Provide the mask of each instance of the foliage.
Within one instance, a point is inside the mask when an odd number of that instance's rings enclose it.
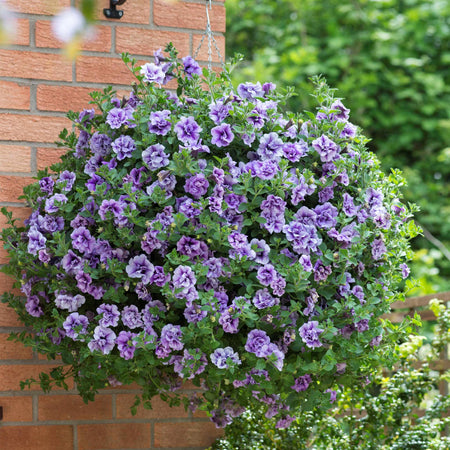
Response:
[[[442,380],[450,381],[448,373],[441,376],[430,368],[440,353],[450,343],[450,311],[443,303],[433,299],[430,304],[437,317],[437,326],[432,344],[426,343],[423,336],[411,335],[409,339],[398,347],[399,361],[394,372],[389,376],[380,371],[369,386],[363,389],[345,388],[335,408],[327,413],[314,412],[300,415],[287,430],[276,430],[274,420],[265,418],[259,411],[247,412],[226,428],[224,437],[216,442],[210,450],[232,450],[238,448],[244,448],[250,450],[297,450],[310,449],[321,450],[362,448],[366,450],[444,450],[450,447],[450,437],[440,435],[450,423],[450,395],[441,396],[437,389]]]
[[[297,110],[311,107],[310,87],[307,78],[321,72],[332,85],[336,87],[371,140],[369,147],[380,158],[383,168],[399,167],[404,171],[409,186],[404,192],[406,199],[419,205],[421,211],[417,216],[417,221],[448,249],[436,248],[444,255],[437,260],[437,268],[441,273],[441,278],[434,278],[440,290],[449,290],[450,268],[449,250],[450,222],[441,218],[450,216],[450,73],[449,69],[450,3],[444,0],[280,0],[227,0],[227,54],[238,52],[246,55],[248,62],[242,69],[234,72],[234,80],[269,78],[281,85],[293,85],[299,96],[290,100],[290,106]],[[419,238],[414,248],[435,248],[436,241]]]
[[[38,182],[25,188],[25,198],[33,212],[23,228],[5,211],[11,226],[0,234],[12,259],[2,270],[16,278],[26,299],[5,294],[2,299],[14,308],[29,329],[15,337],[53,360],[59,354],[64,364],[40,379],[42,388],[48,390],[53,382],[61,386],[72,375],[83,398],[91,401],[98,389],[110,383],[137,383],[142,386],[145,405],[157,394],[174,405],[182,400],[176,391],[182,377],[203,388],[201,397],[185,398],[186,406],[202,405],[222,427],[248,407],[261,404],[282,428],[295,419],[289,411],[301,403],[303,411],[328,408],[334,400],[336,386],[359,384],[366,374],[392,359],[393,345],[410,326],[383,324],[378,320],[402,294],[396,290],[410,272],[405,262],[412,255],[407,241],[419,231],[410,217],[413,210],[400,202],[401,175],[396,171],[385,177],[376,159],[365,147],[366,139],[348,119],[348,111],[321,77],[315,79],[316,112],[284,115],[278,111],[285,98],[271,84],[243,83],[233,92],[227,72],[217,75],[202,68],[189,56],[177,61],[177,51],[170,45],[168,59],[158,50],[154,62],[138,67],[126,54],[124,58],[137,78],[129,98],[118,99],[111,88],[92,94],[95,109],[69,114],[79,133],[62,131],[60,145],[69,148],[61,163],[38,174]],[[176,77],[177,95],[159,86]]]

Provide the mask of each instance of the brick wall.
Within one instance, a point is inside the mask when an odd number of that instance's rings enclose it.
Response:
[[[38,170],[55,162],[61,153],[54,143],[60,131],[70,123],[64,116],[69,109],[78,110],[87,106],[88,93],[110,84],[123,91],[132,79],[120,60],[120,53],[126,51],[145,62],[156,50],[172,40],[182,56],[195,53],[206,25],[205,0],[166,1],[160,0],[129,0],[119,8],[125,10],[121,21],[105,20],[101,10],[109,5],[109,0],[97,0],[98,22],[96,38],[83,46],[82,52],[74,63],[63,58],[59,42],[54,39],[50,31],[50,19],[57,11],[74,3],[69,0],[9,0],[9,6],[18,13],[18,34],[8,47],[0,48],[0,206],[8,206],[18,218],[26,218],[30,212],[17,200],[25,184],[30,183]],[[5,340],[9,332],[21,330],[21,326],[11,309],[0,303],[0,406],[3,410],[3,418],[0,422],[0,450],[29,450],[174,449],[199,449],[208,446],[219,433],[204,415],[187,413],[181,408],[170,408],[160,400],[155,400],[153,410],[140,410],[135,418],[131,416],[129,408],[137,391],[130,387],[104,390],[93,403],[85,405],[76,394],[72,385],[70,391],[56,390],[46,396],[38,390],[20,391],[19,382],[55,365],[19,345]],[[225,10],[223,1],[214,0],[210,14],[211,25],[220,49],[224,53]],[[0,293],[11,289],[12,282],[0,272]],[[203,44],[198,59],[207,60],[207,45]],[[6,253],[0,249],[0,264],[6,263]],[[0,227],[6,225],[1,216]]]

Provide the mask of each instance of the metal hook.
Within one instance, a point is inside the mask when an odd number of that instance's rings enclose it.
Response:
[[[123,15],[124,12],[121,10],[117,10],[116,7],[123,4],[127,1],[125,0],[110,0],[110,8],[107,8],[103,9],[104,15],[109,19],[121,19]]]

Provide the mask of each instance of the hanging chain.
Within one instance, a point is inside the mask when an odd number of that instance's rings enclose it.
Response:
[[[207,37],[208,45],[208,68],[211,72],[212,66],[212,46],[214,45],[216,52],[223,67],[225,64],[220,51],[218,47],[217,43],[212,32],[209,14],[208,7],[212,10],[211,0],[206,0],[206,16],[207,20],[205,33],[204,33],[200,42],[194,54],[194,59],[196,59],[200,49],[204,41],[205,37]]]

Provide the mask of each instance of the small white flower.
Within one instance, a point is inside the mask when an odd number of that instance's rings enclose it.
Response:
[[[60,41],[67,42],[71,41],[86,28],[86,20],[82,13],[77,9],[73,7],[70,7],[63,10],[57,15],[53,18],[52,25],[52,30],[54,34]]]

